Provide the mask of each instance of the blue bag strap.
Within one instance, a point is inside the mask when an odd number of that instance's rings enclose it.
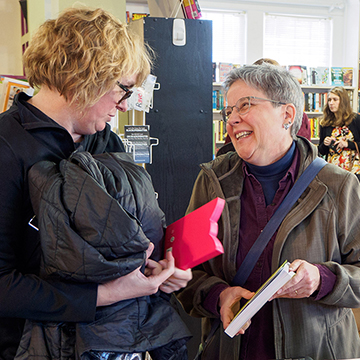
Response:
[[[324,159],[317,157],[305,170],[303,173],[295,183],[285,198],[267,224],[249,251],[237,272],[232,282],[232,286],[243,286],[254,267],[261,254],[286,215],[298,199],[318,173],[327,163]]]

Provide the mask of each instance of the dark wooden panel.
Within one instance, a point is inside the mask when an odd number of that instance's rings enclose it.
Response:
[[[153,148],[153,163],[146,168],[152,177],[155,189],[159,194],[159,203],[166,215],[167,222],[171,223],[184,215],[190,197],[193,184],[200,169],[198,164],[210,161],[212,157],[212,63],[211,59],[212,47],[212,21],[194,20],[185,19],[187,41],[185,46],[180,47],[172,45],[172,35],[173,19],[159,18],[145,18],[144,31],[144,38],[156,52],[156,64],[152,73],[156,75],[161,87],[159,91],[154,91],[154,107],[146,117],[146,121],[150,126],[150,135],[160,139],[159,145]]]

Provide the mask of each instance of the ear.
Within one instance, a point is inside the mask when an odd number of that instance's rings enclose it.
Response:
[[[288,104],[286,104],[284,112],[285,118],[286,121],[292,123],[294,122],[295,117],[296,113],[296,109],[294,105],[290,103]]]

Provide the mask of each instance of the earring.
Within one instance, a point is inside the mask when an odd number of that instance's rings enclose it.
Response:
[[[292,123],[291,124],[291,120],[289,123],[285,123],[283,126],[285,130],[288,130],[290,127]]]

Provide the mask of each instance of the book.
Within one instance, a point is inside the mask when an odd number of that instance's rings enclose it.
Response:
[[[182,2],[186,18],[191,19],[197,19],[201,18],[201,11],[199,3],[197,0],[183,0],[183,2]]]
[[[224,82],[227,74],[233,69],[233,65],[232,63],[228,63],[220,62],[219,65],[219,80],[220,82]]]
[[[216,198],[171,224],[167,227],[165,235],[165,255],[168,250],[171,250],[175,259],[175,266],[183,270],[196,266],[214,257],[224,253],[223,247],[217,236],[218,230],[218,226],[217,222],[220,217],[225,204],[225,200],[220,198]]]
[[[307,67],[302,65],[289,65],[288,67],[288,71],[298,80],[300,84],[305,85],[307,84]]]
[[[232,338],[236,335],[241,328],[245,325],[247,321],[251,319],[262,307],[273,295],[293,277],[295,273],[289,270],[290,263],[286,260],[272,275],[258,290],[255,294],[240,310],[225,330],[225,333]]]
[[[202,17],[200,6],[198,0],[184,0],[183,3],[185,7],[185,12],[188,18],[191,19],[198,19]],[[186,2],[189,5],[187,6],[186,7]]]
[[[344,86],[349,86],[351,87],[353,83],[353,68],[347,67],[343,67],[342,70],[343,76],[343,80]]]
[[[342,67],[332,67],[331,70],[331,85],[336,86],[344,86],[343,77]]]
[[[150,15],[147,13],[132,13],[132,17],[131,20],[134,21],[140,19],[144,17],[148,17]]]
[[[311,81],[310,79],[309,85],[330,85],[330,75],[329,68],[327,67],[317,67],[313,68],[310,68],[309,70]]]

